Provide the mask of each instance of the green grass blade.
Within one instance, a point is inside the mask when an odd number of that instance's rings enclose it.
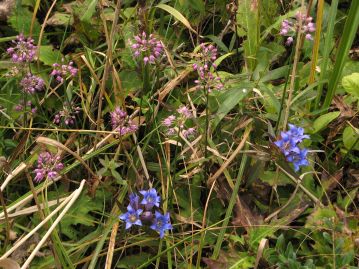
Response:
[[[333,73],[329,82],[328,90],[323,106],[324,108],[328,109],[331,103],[333,98],[343,70],[347,57],[350,48],[352,44],[356,34],[359,24],[359,1],[356,0],[351,2],[349,13],[345,24],[343,34],[340,42]]]
[[[218,258],[221,248],[225,233],[227,227],[236,201],[237,195],[238,197],[238,192],[242,177],[243,177],[244,170],[247,160],[247,156],[248,155],[244,154],[243,155],[240,166],[235,185],[232,193],[228,207],[226,212],[225,219],[222,225],[222,229],[220,231],[214,250],[212,257],[212,259],[216,260]],[[246,145],[245,150],[248,149]]]
[[[327,68],[329,60],[330,53],[332,46],[332,42],[337,11],[338,3],[339,0],[333,0],[330,8],[329,15],[329,20],[326,32],[326,36],[324,45],[323,58],[321,66],[320,81],[322,81],[326,76],[327,72]],[[315,110],[318,109],[319,103],[321,99],[324,84],[320,84],[318,88],[317,95],[315,102]]]

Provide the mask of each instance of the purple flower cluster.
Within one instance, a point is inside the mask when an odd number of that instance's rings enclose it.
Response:
[[[64,104],[63,109],[58,112],[54,117],[54,118],[53,122],[58,125],[62,122],[66,125],[69,126],[74,125],[76,119],[76,115],[80,112],[81,108],[75,105],[71,102],[70,105],[68,102],[64,102]]]
[[[133,54],[136,58],[141,56],[145,65],[148,63],[150,64],[154,64],[156,59],[159,59],[163,54],[164,49],[162,43],[152,34],[150,34],[148,38],[146,32],[142,32],[142,34],[136,35],[134,38],[136,42],[137,43],[131,44],[131,49],[133,50]]]
[[[33,44],[34,42],[35,41],[31,38],[25,38],[23,34],[21,33],[15,38],[17,39],[11,42],[15,45],[14,46],[7,49],[7,53],[11,56],[12,61],[15,63],[22,63],[31,62],[34,58],[36,54],[36,49],[37,47]]]
[[[193,136],[196,132],[195,128],[191,127],[192,128],[186,128],[185,125],[186,121],[192,117],[192,111],[185,106],[182,106],[177,109],[177,115],[171,115],[166,118],[162,121],[163,127],[164,125],[167,129],[166,134],[169,135],[175,135],[180,131],[182,135],[186,138]]]
[[[123,220],[126,224],[126,229],[130,228],[134,225],[141,226],[145,223],[150,225],[150,228],[160,233],[160,238],[163,238],[166,230],[171,230],[172,226],[170,222],[170,217],[169,213],[163,214],[156,210],[153,215],[154,208],[160,206],[160,201],[161,199],[157,192],[154,188],[148,190],[144,190],[140,191],[142,198],[140,203],[140,197],[136,194],[132,193],[129,197],[130,201],[129,205],[127,207],[127,212],[119,216],[119,219]]]
[[[62,59],[62,63],[61,64],[55,63],[51,66],[53,66],[53,69],[51,73],[49,74],[54,77],[55,77],[55,80],[60,83],[63,83],[65,79],[69,76],[74,77],[77,75],[78,69],[73,66],[73,61],[71,61],[67,64],[64,64],[64,59]]]
[[[274,144],[279,147],[281,151],[285,156],[287,161],[292,163],[294,166],[294,170],[297,171],[300,169],[300,166],[305,166],[309,165],[307,158],[308,149],[303,149],[299,148],[298,144],[302,142],[304,138],[305,139],[309,139],[310,137],[304,134],[304,129],[300,127],[296,127],[295,125],[289,124],[290,129],[285,132],[281,132],[281,139],[277,140]]]
[[[300,31],[301,33],[305,34],[305,38],[308,40],[313,40],[312,34],[311,33],[315,31],[315,24],[312,22],[313,18],[309,16],[308,18],[305,14],[304,14],[300,12],[297,12],[296,17],[295,19],[286,20],[282,21],[281,29],[280,31],[280,35],[284,36],[288,36],[286,41],[286,45],[290,45],[294,42],[293,35],[296,33]],[[299,21],[301,20],[302,21],[302,25],[300,27]]]
[[[37,108],[34,106],[33,105],[31,101],[30,100],[26,102],[24,100],[20,100],[18,104],[15,107],[15,111],[22,111],[26,110],[25,111],[29,110],[33,113],[36,113],[37,112]]]
[[[112,128],[113,130],[118,132],[121,136],[134,132],[138,129],[138,126],[131,121],[128,116],[127,113],[117,106],[114,111],[110,113],[111,117],[111,122]]]
[[[39,91],[43,90],[45,83],[43,79],[30,73],[28,73],[20,82],[20,84],[24,92],[30,94],[34,94],[36,90]]]
[[[54,155],[51,153],[46,151],[39,154],[37,163],[37,167],[34,171],[36,175],[34,179],[35,182],[39,182],[46,178],[53,179],[58,176],[60,171],[64,168],[64,166],[60,161],[60,156]]]
[[[199,51],[200,58],[199,62],[193,64],[193,69],[198,72],[199,78],[194,82],[197,84],[197,88],[202,89],[206,89],[210,93],[213,89],[220,90],[225,86],[221,82],[219,77],[213,74],[210,70],[211,68],[216,69],[216,65],[214,63],[217,58],[217,48],[210,44],[210,45],[206,46],[203,42],[200,46],[200,53]]]

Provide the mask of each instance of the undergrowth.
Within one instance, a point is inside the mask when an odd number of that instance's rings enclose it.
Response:
[[[359,80],[358,49],[359,1],[336,0],[298,1],[259,0],[117,1],[78,0],[60,1],[23,0],[19,1],[4,1],[0,9],[0,184],[0,267],[11,268],[123,268],[358,268],[359,231],[358,226],[358,161],[359,139],[358,116]]]

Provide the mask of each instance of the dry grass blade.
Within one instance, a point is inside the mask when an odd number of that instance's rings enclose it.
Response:
[[[33,213],[38,212],[38,206],[36,205],[20,210],[16,211],[15,213],[11,214],[8,215],[8,218],[14,218],[19,216],[28,215]],[[65,200],[67,198],[59,198],[61,199],[57,200],[48,201],[47,204],[48,207],[51,207],[58,204],[59,203]],[[44,207],[43,203],[42,205],[41,203],[40,208],[43,209]],[[0,220],[4,219],[4,217],[0,217]]]
[[[23,163],[19,163],[21,164],[15,168],[7,177],[3,183],[0,188],[1,192],[3,192],[8,183],[15,177],[20,173],[26,168],[26,164],[22,162]]]
[[[20,269],[20,267],[18,263],[12,259],[8,258],[3,258],[5,259],[0,259],[0,268],[9,269]]]
[[[13,245],[13,247],[4,254],[1,258],[6,258],[14,251],[19,247],[29,238],[39,230],[42,226],[46,224],[47,220],[48,221],[64,207],[72,198],[75,192],[69,196],[52,212],[42,221],[33,229],[27,234],[17,242]]]
[[[264,249],[267,247],[268,247],[268,239],[264,238],[262,239],[261,240],[258,248],[255,264],[254,269],[257,269],[259,264],[260,259],[262,258]]]
[[[117,221],[113,226],[110,238],[108,250],[106,260],[105,269],[111,269],[112,262],[116,237],[119,224]]]
[[[162,102],[164,99],[169,93],[172,90],[182,82],[192,71],[193,70],[187,69],[186,69],[183,71],[176,77],[167,83],[159,92],[159,102]]]
[[[248,130],[244,135],[242,140],[240,143],[231,155],[216,172],[213,176],[208,179],[207,184],[209,186],[214,185],[215,180],[220,176],[223,172],[231,163],[243,148],[244,145],[250,133],[250,130]]]
[[[28,258],[22,266],[21,269],[27,269],[33,259],[38,252],[39,250],[48,238],[57,225],[61,220],[80,195],[86,181],[87,180],[82,180],[79,188],[74,191],[71,198],[69,202],[61,213],[56,219],[54,222],[37,245]]]

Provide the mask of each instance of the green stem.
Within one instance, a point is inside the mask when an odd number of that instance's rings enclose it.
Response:
[[[218,236],[217,243],[216,243],[212,257],[212,259],[216,260],[218,258],[222,243],[224,238],[225,232],[229,222],[236,200],[238,196],[238,192],[239,188],[246,164],[247,160],[247,156],[248,155],[244,154],[243,155],[240,166],[235,185],[232,193],[223,223],[222,224],[222,228]],[[245,150],[249,147],[246,144],[244,151]]]

